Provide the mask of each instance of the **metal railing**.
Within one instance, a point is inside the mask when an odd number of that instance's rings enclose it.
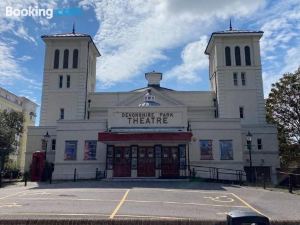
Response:
[[[244,170],[237,170],[225,168],[211,167],[195,165],[190,165],[191,173],[191,177],[197,178],[201,178],[206,179],[218,181],[233,181],[242,184],[243,181],[246,180],[246,174]]]
[[[279,185],[288,186],[289,192],[292,193],[294,188],[300,188],[300,174],[288,172],[281,171],[277,171],[278,175],[278,180]]]

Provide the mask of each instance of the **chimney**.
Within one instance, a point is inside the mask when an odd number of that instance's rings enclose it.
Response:
[[[160,87],[160,82],[162,79],[162,73],[153,71],[154,72],[151,72],[145,73],[145,77],[148,82],[148,87]]]

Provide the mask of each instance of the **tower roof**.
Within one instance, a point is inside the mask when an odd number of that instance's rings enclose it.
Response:
[[[75,33],[75,30],[74,32],[68,33],[55,34],[43,35],[40,37],[44,40],[48,40],[60,38],[62,39],[71,38],[85,38],[89,39],[100,57],[101,55],[91,36],[88,34],[79,33]]]
[[[210,50],[211,47],[215,37],[220,37],[237,36],[243,37],[248,36],[257,36],[261,37],[262,36],[264,32],[262,31],[258,31],[244,30],[240,30],[234,29],[230,28],[232,29],[221,31],[213,32],[211,35],[206,48],[205,50],[205,54],[209,54]]]

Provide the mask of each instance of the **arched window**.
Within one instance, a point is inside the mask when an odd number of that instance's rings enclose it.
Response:
[[[59,67],[59,55],[60,51],[57,49],[55,50],[54,59],[54,69],[58,69]]]
[[[63,64],[63,68],[68,68],[68,64],[69,54],[69,50],[67,49],[64,50]]]
[[[240,49],[237,45],[235,48],[235,58],[236,66],[241,66],[241,62]]]
[[[231,66],[231,54],[230,47],[227,46],[225,49],[225,56],[226,62],[226,66]]]
[[[78,68],[78,49],[74,49],[73,52],[73,68]]]
[[[244,51],[245,49],[245,64],[248,66],[252,65],[251,64],[250,49],[250,47],[249,46],[245,46]]]

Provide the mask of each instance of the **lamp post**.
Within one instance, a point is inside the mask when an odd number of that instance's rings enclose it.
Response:
[[[51,136],[49,135],[48,130],[44,136],[45,146],[45,162],[47,158],[46,153],[47,155],[48,142]]]
[[[249,152],[250,169],[250,182],[254,181],[253,180],[253,172],[252,168],[253,170],[252,163],[252,156],[251,152],[252,148],[252,135],[249,130],[246,136],[247,141],[247,145]]]

